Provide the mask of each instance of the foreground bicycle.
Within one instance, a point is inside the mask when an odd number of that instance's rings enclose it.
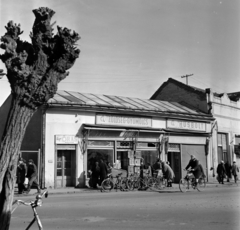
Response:
[[[31,206],[34,216],[33,220],[31,222],[26,229],[26,230],[30,229],[30,228],[33,224],[36,221],[38,225],[39,229],[40,230],[42,230],[43,229],[41,221],[37,213],[36,209],[38,206],[42,206],[42,198],[44,195],[46,199],[48,196],[48,191],[46,190],[41,194],[39,194],[37,195],[35,200],[34,201],[26,202],[22,200],[14,200],[13,203],[12,214],[15,211],[18,206],[22,204],[27,206]]]
[[[180,180],[179,184],[179,188],[181,192],[185,192],[190,190],[190,188],[197,189],[199,191],[203,191],[206,186],[206,182],[205,178],[200,177],[197,184],[196,184],[194,175],[189,171],[191,170],[187,170],[187,173],[185,177]]]
[[[113,177],[111,173],[107,175],[107,178],[102,181],[101,186],[101,191],[110,191],[114,188],[117,192],[118,189],[122,191],[128,191],[127,179],[126,181],[126,179],[121,177],[122,173],[117,174],[116,177],[116,181]]]

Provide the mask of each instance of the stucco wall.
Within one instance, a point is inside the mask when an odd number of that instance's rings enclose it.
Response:
[[[54,111],[48,111],[46,114],[46,133],[45,131],[46,136],[45,151],[46,155],[45,160],[45,183],[47,187],[54,187],[54,174],[55,156],[54,158],[55,150],[55,141],[54,139],[55,135],[72,135],[77,136],[83,123],[91,124],[95,124],[95,113],[79,113],[68,111],[70,112]],[[78,154],[77,159],[78,163],[78,167],[76,170],[76,174],[78,178],[81,175],[83,175],[83,154],[79,145],[78,144],[76,150]],[[80,178],[79,183],[83,183]]]

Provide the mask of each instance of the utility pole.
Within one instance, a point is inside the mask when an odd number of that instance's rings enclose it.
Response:
[[[189,75],[181,76],[181,78],[186,78],[186,85],[188,85],[188,77],[192,76],[194,74],[187,74]]]

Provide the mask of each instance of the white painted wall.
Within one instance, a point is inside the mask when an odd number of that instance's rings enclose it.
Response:
[[[45,182],[47,187],[54,187],[54,175],[55,155],[54,157],[55,151],[55,141],[54,139],[55,135],[77,135],[81,126],[85,123],[88,124],[95,124],[95,113],[85,113],[83,112],[79,113],[68,111],[69,112],[56,111],[50,110],[52,111],[47,111],[46,116],[46,129],[45,136],[46,134],[45,143],[45,151],[46,155],[45,160]],[[78,144],[76,150],[78,154],[77,158],[78,162],[78,168],[75,170],[78,178],[83,172],[83,154],[79,145]],[[81,181],[78,182],[82,183]],[[81,143],[81,141],[78,142]]]

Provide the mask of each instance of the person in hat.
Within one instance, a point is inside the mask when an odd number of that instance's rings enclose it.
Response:
[[[218,181],[220,183],[224,184],[224,179],[226,175],[226,171],[223,159],[218,165],[217,167]]]
[[[24,184],[25,178],[27,171],[26,163],[25,165],[24,162],[23,158],[20,157],[19,160],[17,168],[17,179],[16,183],[18,184],[18,194],[22,194],[24,192],[25,188]]]
[[[186,170],[188,170],[190,167],[190,172],[192,172],[195,178],[195,185],[197,185],[199,179],[202,175],[202,172],[201,167],[199,163],[199,162],[194,155],[189,156],[191,157],[191,158],[188,164],[185,169]]]
[[[38,192],[39,193],[41,193],[41,190],[37,180],[38,172],[37,167],[34,163],[32,159],[29,159],[28,163],[28,167],[27,176],[29,180],[27,189],[26,193],[28,194],[30,191],[33,184],[36,185]]]
[[[234,177],[235,184],[236,182],[237,184],[239,170],[238,166],[237,166],[235,161],[233,161],[233,163],[232,167],[231,172]]]

